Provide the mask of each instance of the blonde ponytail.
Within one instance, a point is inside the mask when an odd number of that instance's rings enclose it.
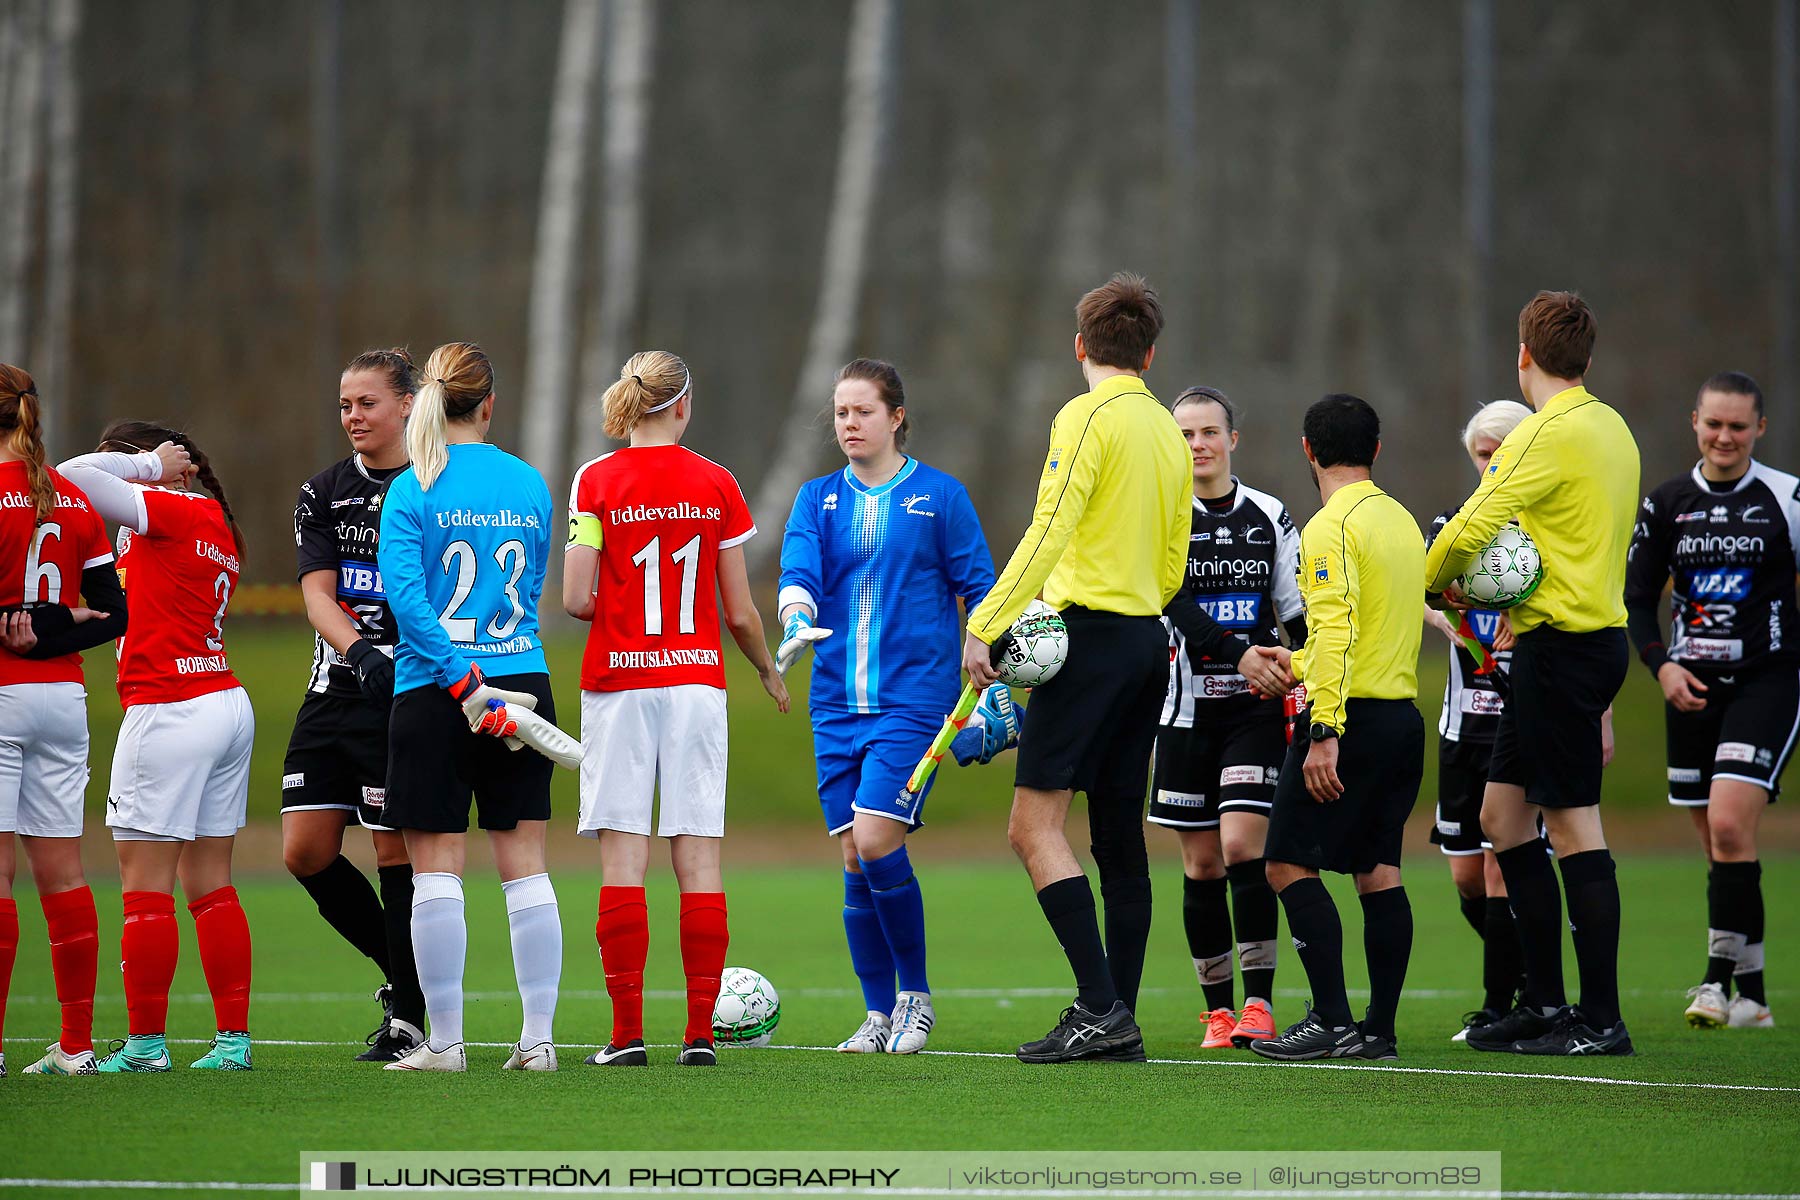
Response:
[[[644,417],[673,406],[676,401],[692,395],[691,378],[687,365],[680,357],[665,351],[645,351],[634,354],[621,369],[619,380],[609,387],[603,396],[604,432],[611,438],[625,440]]]
[[[448,422],[468,420],[493,392],[493,371],[486,353],[476,343],[456,342],[440,346],[430,354],[414,394],[414,404],[407,426],[407,447],[413,470],[422,489],[428,491],[448,464],[447,431]]]
[[[31,376],[21,368],[0,363],[0,432],[5,432],[7,449],[24,464],[27,476],[27,489],[35,510],[36,521],[41,523],[51,517],[55,501],[55,488],[47,467],[47,457],[42,437],[39,401]]]

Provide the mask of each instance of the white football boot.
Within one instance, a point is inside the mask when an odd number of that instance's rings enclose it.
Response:
[[[502,1069],[507,1070],[554,1072],[558,1069],[555,1045],[547,1041],[535,1045],[528,1049],[516,1044]]]
[[[91,1049],[71,1055],[64,1052],[59,1042],[48,1047],[44,1056],[34,1063],[25,1067],[23,1073],[27,1075],[44,1075],[65,1076],[98,1074],[96,1058]]]
[[[1685,1012],[1685,1019],[1690,1026],[1700,1029],[1716,1029],[1726,1025],[1728,1018],[1728,1003],[1721,985],[1716,983],[1703,983],[1687,991],[1691,1001]]]
[[[1732,1028],[1774,1028],[1774,1023],[1768,1006],[1752,1000],[1740,994],[1732,999],[1728,1011],[1728,1026]]]
[[[401,1058],[384,1065],[384,1070],[401,1071],[467,1072],[466,1050],[463,1043],[457,1043],[441,1051],[435,1050],[426,1041]]]
[[[903,991],[898,994],[898,1002],[891,1019],[892,1033],[886,1047],[887,1053],[898,1054],[918,1053],[925,1046],[935,1021],[934,1007],[928,993]]]
[[[888,1042],[891,1029],[889,1015],[869,1010],[864,1021],[855,1032],[835,1048],[841,1053],[880,1053],[884,1051]]]

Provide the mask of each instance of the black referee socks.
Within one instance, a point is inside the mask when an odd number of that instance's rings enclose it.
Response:
[[[1371,996],[1363,1026],[1366,1035],[1395,1039],[1395,1017],[1409,962],[1414,930],[1412,909],[1404,886],[1360,895],[1364,917],[1364,941]]]
[[[1459,909],[1464,919],[1479,936],[1485,938],[1486,934],[1486,911],[1487,901],[1485,896],[1475,897],[1459,895]]]
[[[366,876],[349,860],[341,854],[322,871],[297,879],[314,901],[321,915],[352,947],[373,961],[385,976],[388,969],[388,940],[381,904]],[[410,921],[409,906],[405,914]]]
[[[1560,889],[1548,852],[1548,844],[1541,837],[1495,854],[1505,880],[1526,966],[1526,986],[1523,1004],[1542,1010],[1562,1008],[1566,1003],[1561,947],[1563,921]]]
[[[414,959],[411,928],[413,896],[413,868],[409,862],[378,868],[388,961],[387,977],[392,989],[394,1016],[421,1030],[425,1027],[425,1004]]]
[[[1580,1009],[1588,1025],[1596,1031],[1605,1031],[1620,1021],[1617,973],[1621,907],[1614,860],[1606,848],[1569,855],[1560,860],[1560,864],[1581,983]]]
[[[1318,877],[1305,877],[1290,884],[1278,894],[1287,916],[1290,933],[1308,976],[1315,1013],[1326,1026],[1336,1028],[1351,1025],[1353,1021],[1346,990],[1342,959],[1343,937],[1340,918],[1326,886]]]
[[[1099,930],[1091,887],[1084,874],[1051,883],[1037,892],[1037,899],[1068,960],[1076,980],[1078,1001],[1092,1014],[1106,1014],[1118,999]]]
[[[1485,927],[1483,937],[1483,979],[1484,995],[1483,1008],[1503,1015],[1511,1010],[1524,982],[1524,959],[1519,937],[1507,897],[1490,897],[1485,900]]]
[[[1227,881],[1223,879],[1196,879],[1183,876],[1183,921],[1190,952],[1208,1009],[1233,1008],[1233,956],[1231,915],[1226,898]]]
[[[1118,998],[1135,1013],[1153,910],[1151,879],[1145,877],[1104,879],[1101,888],[1105,921],[1105,952]]]
[[[1760,861],[1742,862],[1713,862],[1708,877],[1709,959],[1705,981],[1724,985],[1728,993],[1734,980],[1743,995],[1758,1003],[1764,1003],[1761,957],[1765,919],[1764,901],[1760,885]]]

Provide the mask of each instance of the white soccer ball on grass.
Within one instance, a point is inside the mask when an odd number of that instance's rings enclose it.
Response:
[[[744,1047],[762,1047],[770,1044],[781,1015],[780,998],[774,986],[758,972],[743,967],[728,967],[723,970],[712,1020],[714,1044]]]

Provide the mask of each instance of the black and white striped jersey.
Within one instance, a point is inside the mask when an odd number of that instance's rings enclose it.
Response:
[[[382,470],[367,469],[356,453],[325,469],[301,485],[294,511],[298,577],[320,570],[334,571],[336,600],[363,637],[391,656],[397,638],[377,562],[382,501],[390,481],[405,467]],[[362,697],[354,669],[317,633],[307,691],[349,697]]]
[[[1643,500],[1629,553],[1625,596],[1634,639],[1647,661],[1662,655],[1688,666],[1717,668],[1793,661],[1797,656],[1795,619],[1797,550],[1800,546],[1800,478],[1753,461],[1744,477],[1725,485],[1706,480],[1698,467],[1657,487]],[[1673,579],[1671,622],[1665,647],[1654,622],[1664,583]]]
[[[1457,646],[1452,652],[1439,723],[1439,736],[1451,741],[1491,744],[1495,739],[1505,701],[1493,676],[1478,674],[1479,664],[1467,650]],[[1446,616],[1454,622],[1465,616],[1478,641],[1492,654],[1502,671],[1510,671],[1511,651],[1493,653],[1493,643],[1500,624],[1500,612],[1476,609],[1463,614],[1447,611]],[[1427,540],[1428,545],[1457,511],[1452,509],[1438,515],[1432,523]]]
[[[1250,645],[1279,645],[1282,625],[1302,615],[1304,608],[1297,583],[1300,535],[1280,499],[1243,485],[1233,477],[1234,490],[1229,496],[1210,503],[1194,499],[1184,591],[1221,627]],[[1192,728],[1197,716],[1230,717],[1253,705],[1267,703],[1250,692],[1234,658],[1229,661],[1202,658],[1197,663],[1181,630],[1165,617],[1169,630],[1170,674],[1161,725]]]

